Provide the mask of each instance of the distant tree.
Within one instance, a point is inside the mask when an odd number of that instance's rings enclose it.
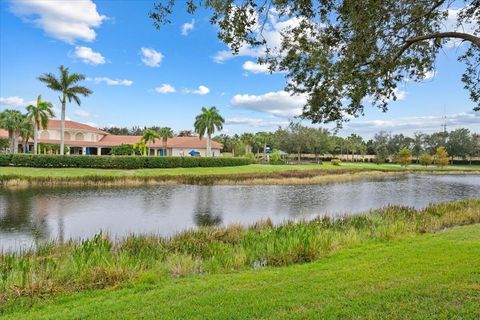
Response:
[[[366,152],[366,148],[365,143],[362,137],[356,134],[352,134],[346,139],[348,142],[349,148],[352,154],[352,161],[355,161],[354,155],[359,154]]]
[[[164,128],[160,128],[158,132],[159,136],[162,140],[163,148],[163,155],[166,156],[167,154],[167,145],[168,139],[172,138],[174,135],[173,131],[171,128],[167,127],[162,127]]]
[[[425,136],[423,133],[419,132],[415,132],[414,134],[414,138],[412,140],[412,153],[415,157],[418,163],[420,155],[424,149]]]
[[[385,163],[389,155],[388,152],[387,146],[385,145],[380,145],[375,149],[376,153],[375,162],[378,164]]]
[[[154,130],[150,129],[145,129],[142,136],[141,141],[144,145],[144,150],[143,154],[144,156],[147,155],[147,147],[149,143],[155,144],[156,140],[160,138],[160,136],[158,132]]]
[[[446,148],[451,158],[452,163],[453,165],[453,160],[455,156],[465,159],[469,153],[472,147],[472,142],[470,132],[467,128],[462,128],[449,132],[448,139],[446,144]]]
[[[449,156],[447,151],[445,147],[439,147],[436,152],[434,157],[435,161],[435,165],[442,168],[448,165],[449,161]]]
[[[474,133],[473,132],[471,139],[472,147],[469,154],[470,154],[470,163],[471,165],[472,157],[480,157],[480,134]]]
[[[223,117],[219,113],[216,107],[213,106],[208,109],[204,107],[201,110],[201,114],[196,116],[194,125],[195,131],[199,134],[199,138],[202,139],[206,134],[207,138],[207,156],[211,156],[211,138],[215,131],[223,129],[223,125],[225,121]]]
[[[425,136],[425,142],[427,150],[430,153],[435,153],[439,147],[445,147],[448,135],[447,133],[443,132],[436,132]]]
[[[111,155],[135,155],[135,147],[134,149],[133,145],[127,144],[120,144],[122,145],[113,146],[110,152]]]
[[[252,152],[252,148],[255,143],[255,138],[254,134],[250,133],[246,132],[248,133],[243,133],[240,137],[241,142],[244,144],[246,151],[246,153],[250,153]]]
[[[130,129],[130,134],[133,135],[137,136],[142,135],[143,135],[143,131],[144,133],[145,128],[142,129],[141,127],[137,126],[133,126],[131,130]]]
[[[24,116],[23,119],[19,133],[19,137],[21,137],[23,146],[24,152],[27,152],[28,147],[28,143],[31,138],[33,138],[34,132],[34,125],[32,121],[26,116]]]
[[[124,127],[105,127],[101,130],[104,131],[110,134],[115,135],[132,135],[132,134],[128,128]]]
[[[268,46],[258,61],[266,64],[270,71],[283,71],[288,82],[287,87],[288,92],[306,95],[306,101],[302,116],[315,122],[342,121],[352,116],[363,115],[365,106],[371,104],[386,112],[390,102],[398,99],[398,88],[405,80],[422,81],[428,72],[435,70],[437,56],[443,47],[448,46],[448,40],[459,40],[465,42],[465,50],[460,50],[459,60],[467,66],[461,78],[476,106],[476,110],[480,109],[480,79],[477,66],[480,61],[480,47],[479,0],[428,0],[336,1],[331,0],[313,1],[286,0],[278,1],[252,0],[245,1],[219,0],[211,1],[193,0],[177,1],[156,1],[149,14],[157,28],[170,21],[169,17],[176,2],[184,2],[188,12],[193,14],[197,9],[211,12],[210,22],[218,26],[218,37],[236,54],[245,47]],[[275,45],[267,41],[266,32],[271,30],[272,15],[277,22],[289,21]],[[456,8],[455,23],[447,23],[450,8]],[[470,24],[469,28],[462,24]]]
[[[424,166],[427,167],[427,166],[432,164],[432,157],[429,153],[425,152],[424,152],[420,154],[419,159],[419,163]]]
[[[41,95],[37,96],[37,101],[36,105],[30,105],[26,107],[27,111],[27,117],[32,121],[34,133],[33,132],[34,144],[34,148],[33,153],[36,154],[38,153],[37,145],[38,143],[38,129],[47,129],[48,125],[49,119],[54,117],[53,106],[50,102],[44,101],[41,100]]]
[[[408,148],[404,147],[402,149],[401,148],[397,154],[397,157],[398,163],[402,166],[406,167],[411,163],[412,159],[411,151]]]
[[[0,127],[8,131],[8,133],[10,144],[9,148],[11,153],[18,153],[18,137],[20,136],[20,132],[24,123],[25,117],[20,111],[8,109],[0,113]]]
[[[191,130],[182,130],[178,132],[178,137],[192,137],[193,135],[193,131]]]
[[[65,112],[67,100],[71,103],[72,99],[79,107],[81,103],[79,96],[81,95],[85,97],[91,95],[93,92],[86,87],[78,85],[79,82],[85,80],[86,77],[82,74],[73,73],[69,74],[69,68],[65,68],[63,65],[59,67],[60,75],[58,79],[55,75],[48,73],[41,75],[38,79],[47,85],[47,87],[62,94],[59,98],[61,103],[61,116],[60,147],[60,154],[64,155],[64,146]]]
[[[272,143],[272,134],[268,132],[257,132],[255,135],[255,139],[257,143],[258,146],[263,150],[263,155],[264,159],[266,159],[267,147],[267,145]]]

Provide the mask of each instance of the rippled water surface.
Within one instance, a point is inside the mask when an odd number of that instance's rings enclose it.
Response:
[[[0,249],[13,250],[32,246],[35,242],[50,239],[62,240],[88,237],[102,230],[119,237],[131,233],[154,233],[169,235],[184,229],[202,225],[225,225],[233,223],[249,224],[264,218],[271,218],[275,223],[289,219],[327,215],[335,216],[362,212],[390,204],[424,207],[430,203],[459,199],[480,197],[480,175],[409,175],[398,178],[391,178],[380,181],[361,181],[337,184],[294,186],[192,186],[188,185],[101,189],[97,188],[34,188],[22,190],[10,190],[0,189]]]

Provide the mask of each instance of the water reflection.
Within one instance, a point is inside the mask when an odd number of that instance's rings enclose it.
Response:
[[[101,230],[120,237],[130,233],[154,233],[170,235],[184,229],[199,226],[225,225],[234,223],[249,224],[268,218],[277,223],[288,219],[326,214],[332,216],[362,212],[389,204],[405,205],[419,207],[435,202],[466,198],[480,197],[480,176],[471,175],[457,176],[412,175],[401,178],[392,178],[381,181],[368,181],[336,184],[305,186],[189,186],[185,185],[131,188],[65,188],[13,190],[0,189],[0,248],[7,249],[29,246],[36,242],[51,239],[62,241],[72,238],[82,238],[91,236]]]
[[[194,207],[194,217],[195,225],[199,227],[202,226],[216,226],[222,224],[222,217],[220,212],[215,213],[215,209],[213,196],[214,188],[213,186],[205,186],[202,188],[198,188],[196,191],[197,198],[196,199],[196,204]]]

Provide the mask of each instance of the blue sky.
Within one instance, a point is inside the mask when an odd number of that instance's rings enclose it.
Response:
[[[154,1],[99,1],[83,0],[58,2],[54,0],[24,0],[20,1],[0,1],[0,111],[10,106],[21,110],[39,94],[58,107],[58,96],[37,80],[38,75],[47,72],[56,73],[59,65],[63,64],[75,72],[86,74],[89,80],[84,83],[94,91],[93,95],[82,100],[82,106],[68,105],[67,118],[99,126],[170,126],[175,130],[192,129],[194,118],[202,106],[217,106],[226,119],[225,132],[230,134],[251,131],[274,130],[277,126],[286,124],[301,109],[303,97],[291,97],[283,91],[285,80],[282,74],[268,74],[255,63],[258,50],[243,47],[240,56],[234,57],[227,53],[227,47],[216,38],[216,27],[208,23],[209,15],[201,11],[193,16],[187,14],[182,6],[177,6],[175,13],[171,18],[172,24],[156,31],[147,15]],[[367,137],[380,130],[409,133],[416,131],[432,132],[439,129],[446,108],[449,128],[467,127],[476,132],[480,132],[480,114],[472,111],[474,105],[469,99],[460,79],[464,66],[456,60],[463,47],[453,46],[445,49],[438,57],[436,73],[421,83],[405,82],[399,90],[401,100],[390,104],[389,112],[383,113],[373,108],[367,109],[365,117],[351,120],[339,134],[345,135],[355,132]],[[267,29],[269,39],[274,43],[278,40],[278,31],[285,21],[272,21]]]

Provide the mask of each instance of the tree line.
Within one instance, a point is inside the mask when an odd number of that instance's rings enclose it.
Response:
[[[275,132],[264,132],[236,134],[232,135],[220,134],[212,139],[223,144],[223,152],[230,152],[236,155],[244,155],[250,153],[260,155],[275,149],[281,150],[291,155],[296,155],[300,161],[301,154],[314,154],[317,158],[321,155],[345,155],[354,161],[357,156],[374,155],[377,161],[382,163],[394,159],[401,149],[408,149],[414,159],[418,162],[423,152],[433,156],[440,147],[444,147],[451,158],[458,157],[464,159],[480,156],[480,134],[471,132],[466,127],[446,132],[437,132],[430,134],[417,132],[410,136],[402,134],[393,134],[383,131],[379,132],[371,139],[366,140],[358,134],[352,134],[346,137],[342,137],[327,129],[304,126],[299,123],[291,123],[285,127],[279,127]]]

